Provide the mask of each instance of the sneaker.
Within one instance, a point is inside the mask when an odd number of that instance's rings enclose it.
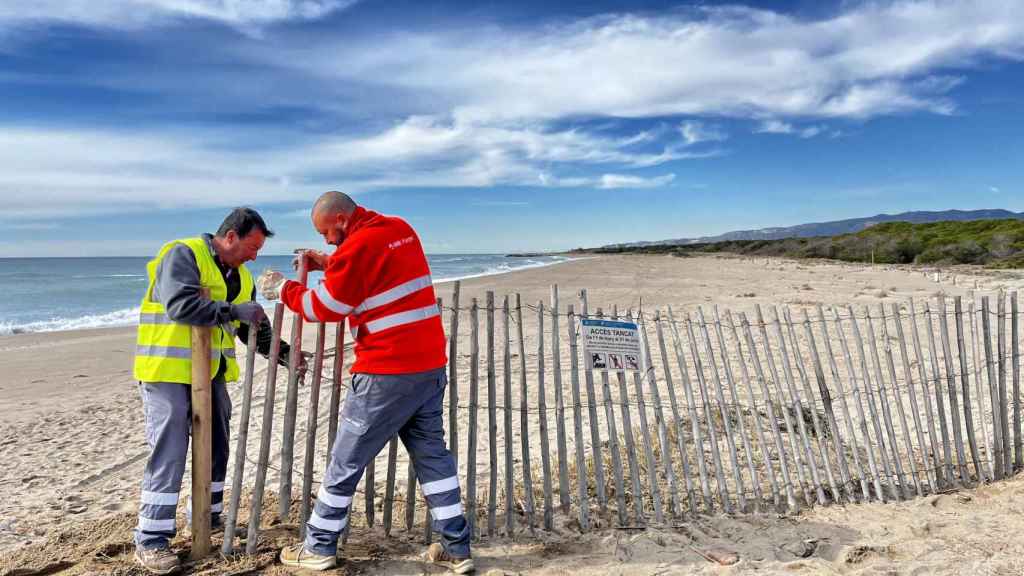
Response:
[[[320,571],[326,570],[336,566],[336,556],[332,555],[321,555],[306,549],[302,543],[284,547],[280,554],[280,561],[287,566],[303,568],[311,570]]]
[[[144,567],[147,571],[153,574],[163,575],[170,574],[179,569],[180,563],[179,557],[166,547],[150,549],[144,549],[136,547],[134,557],[137,563]]]
[[[435,564],[446,567],[452,572],[456,574],[467,574],[475,571],[475,566],[472,557],[457,558],[449,555],[440,543],[433,543],[428,548],[425,555],[428,561]]]

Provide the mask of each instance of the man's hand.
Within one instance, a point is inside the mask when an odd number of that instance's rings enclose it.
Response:
[[[248,302],[241,304],[231,305],[230,312],[230,316],[232,320],[236,320],[244,322],[256,329],[266,317],[265,312],[261,305],[256,302]]]
[[[269,269],[266,269],[258,278],[256,284],[261,295],[268,300],[277,300],[280,296],[281,289],[286,280],[283,273]]]
[[[293,268],[298,270],[300,264],[300,260],[304,258],[307,271],[320,271],[325,270],[329,256],[325,253],[314,250],[296,250],[296,256],[293,260]]]
[[[297,379],[300,384],[304,384],[304,380],[309,368],[309,365],[313,356],[313,354],[309,352],[300,352],[298,360],[298,365],[296,366],[296,370],[298,378]]]

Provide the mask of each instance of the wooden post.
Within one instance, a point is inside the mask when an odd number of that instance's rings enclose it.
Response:
[[[820,303],[817,307],[819,323],[826,355],[829,361],[830,372],[835,383],[843,415],[849,441],[852,447],[852,454],[859,478],[863,500],[870,500],[870,492],[867,475],[860,460],[859,447],[847,400],[832,347],[823,309]],[[836,432],[838,454],[849,496],[851,502],[856,502],[856,489],[848,485],[851,480],[846,461],[846,450],[838,433],[839,429],[832,411],[832,401],[826,385],[822,381],[822,395],[825,400],[827,410],[829,414],[830,424]],[[816,369],[821,370],[818,366],[820,362],[813,332],[805,310],[805,318],[808,338],[815,359]]]
[[[940,337],[943,349],[947,380],[947,387],[950,403],[950,408],[955,444],[958,460],[960,480],[967,483],[969,476],[964,449],[956,390],[955,375],[955,370],[952,363],[952,355],[948,332],[948,324],[946,304],[944,295],[939,295],[940,317]]]
[[[662,360],[663,371],[665,378],[667,391],[673,416],[673,425],[676,431],[676,444],[681,462],[686,488],[686,500],[691,513],[696,513],[695,492],[685,444],[685,437],[679,412],[672,375],[660,318],[656,316],[655,326],[658,343]],[[685,363],[679,363],[681,378],[688,379]],[[678,353],[678,345],[675,349]],[[676,511],[680,510],[676,507]]]
[[[538,526],[534,522],[534,477],[530,468],[529,441],[529,412],[528,393],[526,387],[526,343],[523,338],[522,331],[522,297],[516,292],[515,299],[515,308],[516,338],[519,342],[519,443],[522,450],[522,487],[526,501],[526,524],[531,532]],[[539,393],[541,404],[544,405],[544,369],[538,372]],[[542,451],[542,457],[546,463],[548,459],[547,442],[544,442],[545,446]],[[540,325],[537,330],[543,334]],[[544,352],[541,347],[542,358]],[[544,439],[547,440],[547,432]]]
[[[313,472],[316,444],[316,434],[319,415],[318,411],[321,379],[323,372],[324,352],[326,333],[326,323],[317,323],[317,333],[315,345],[314,362],[312,377],[310,384],[310,396],[307,415],[306,435],[300,515],[300,538],[305,536],[305,526],[310,514]]]
[[[779,345],[779,350],[782,361],[786,384],[789,390],[791,403],[794,416],[797,421],[797,427],[810,468],[812,481],[817,495],[817,500],[820,505],[826,505],[827,501],[818,470],[814,452],[811,447],[806,428],[801,395],[795,384],[785,338],[777,308],[773,307],[773,323]]]
[[[799,507],[786,458],[785,446],[778,426],[778,422],[771,395],[753,337],[749,322],[745,314],[741,312],[740,320],[753,364],[755,369],[756,378],[760,386],[775,443],[787,501],[787,507],[791,510],[795,510]],[[784,412],[785,408],[780,405]]]
[[[993,454],[989,456],[994,462],[994,479],[1002,479],[1006,476],[1001,456],[1003,452],[1003,443],[1000,410],[1000,397],[995,370],[990,331],[990,321],[989,300],[987,296],[982,296],[982,317],[983,341],[993,415]]]
[[[552,488],[550,474],[550,460],[548,436],[547,406],[545,382],[544,341],[544,303],[540,300],[537,312],[538,319],[537,332],[538,336],[537,355],[539,431],[541,436],[542,478],[544,497],[543,523],[546,530],[551,530],[553,526]],[[521,445],[527,520],[531,531],[535,526],[534,518],[535,506],[532,482],[531,455],[529,445],[529,411],[526,357],[521,302],[521,297],[517,292],[516,299],[517,323],[520,363],[520,403]]]
[[[459,392],[458,385],[458,349],[460,305],[460,283],[457,279],[453,284],[452,303],[448,341],[448,384],[447,388],[448,400],[448,438],[449,448],[454,461],[455,469],[458,470],[458,456],[459,452],[458,425]]]
[[[496,433],[497,429],[496,396],[495,347],[494,322],[494,316],[495,308],[493,291],[487,291],[486,296],[486,322],[487,332],[486,336],[487,352],[488,418],[489,466],[488,515],[488,536],[494,536],[496,532],[496,510],[498,479],[497,440]]]
[[[652,498],[652,505],[657,523],[664,523],[664,517],[659,486],[657,480],[657,466],[653,451],[653,447],[647,415],[645,398],[641,381],[641,376],[639,372],[634,372],[633,379],[635,394],[637,399],[639,423],[642,435],[644,453],[647,470],[648,488]],[[628,310],[628,317],[633,320],[632,310]]]
[[[838,310],[834,308],[833,312],[836,325],[836,331],[839,337],[853,392],[860,430],[863,439],[877,499],[884,502],[885,498],[881,485],[881,477],[876,463],[874,450],[871,440],[870,431],[864,409],[864,404],[861,392],[861,381],[857,378],[853,360],[842,324],[840,315]],[[850,307],[850,321],[856,330],[856,319]],[[861,349],[861,356],[862,374],[866,376],[867,372],[863,360],[863,352]]]
[[[470,525],[470,533],[473,539],[477,539],[477,508],[476,485],[477,437],[478,400],[479,390],[479,310],[477,298],[473,297],[471,303],[470,313],[471,327],[470,352],[471,356],[470,367],[470,386],[469,419],[467,435],[467,456],[466,460],[467,492],[466,496],[467,508],[467,520]]]
[[[1013,396],[1014,456],[1014,471],[1020,470],[1024,465],[1024,447],[1022,443],[1021,409],[1020,402],[1020,373],[1018,327],[1018,295],[1015,290],[1011,295],[1011,353],[1013,386],[1012,390]]]
[[[857,343],[858,355],[862,373],[871,418],[878,443],[884,471],[892,496],[899,501],[903,499],[902,490],[897,487],[897,479],[892,470],[887,452],[883,433],[873,390],[871,383],[868,365],[867,355],[864,348],[864,341],[861,335],[859,325],[852,306],[848,306],[854,337]]]
[[[770,448],[762,424],[754,390],[743,352],[743,343],[740,338],[730,311],[726,310],[726,320],[729,326],[732,338],[736,342],[738,362],[741,370],[741,378],[747,392],[757,435],[769,481],[773,505],[777,510],[781,505],[781,501],[778,483],[775,475]],[[717,306],[716,309],[716,322],[721,323],[717,315]],[[755,480],[755,485],[759,486],[759,482]]]
[[[935,469],[928,465],[927,451],[928,447],[925,441],[916,392],[913,383],[913,377],[902,324],[899,304],[892,303],[892,313],[895,324],[906,386],[910,397],[911,411],[921,453],[921,462],[932,492],[936,491],[937,482],[935,476]],[[910,453],[910,459],[914,461],[914,454]],[[883,311],[883,323],[884,321],[884,309]]]
[[[335,353],[333,361],[332,384],[329,406],[328,444],[326,458],[326,465],[329,466],[337,431],[340,408],[341,391],[343,384],[345,333],[345,319],[336,324],[335,345]]]
[[[191,559],[196,560],[203,558],[209,554],[211,546],[211,526],[212,440],[212,373],[211,364],[212,328],[204,326],[192,326],[191,331],[191,399],[192,470],[191,496],[192,500],[192,538]],[[202,299],[210,299],[209,288],[202,287],[200,293]],[[218,344],[218,358],[221,351]]]
[[[868,327],[868,335],[867,340],[870,350],[876,377],[878,397],[882,412],[884,425],[886,430],[892,457],[892,461],[895,471],[901,498],[905,498],[908,490],[908,481],[905,473],[893,424],[890,406],[877,345],[878,336],[875,330],[869,308],[866,305],[863,309]]]
[[[506,294],[503,299],[502,314],[503,344],[503,401],[504,445],[505,499],[505,534],[509,537],[513,536],[514,526],[514,483],[512,431],[512,385],[510,321],[511,319],[509,303],[509,299]]]
[[[938,352],[931,317],[930,305],[926,300],[925,305],[926,326],[929,340],[929,353],[933,373],[938,416],[942,435],[946,477],[947,482],[952,485],[959,485],[959,481],[954,478],[951,446],[945,413],[944,401],[942,393],[942,380],[938,360]]]
[[[288,377],[281,449],[279,495],[279,515],[282,522],[288,522],[290,517],[290,510],[292,495],[292,475],[294,463],[294,441],[297,411],[298,386],[300,374],[298,368],[301,358],[303,318],[301,313],[294,313],[292,323]],[[306,259],[300,256],[298,260],[299,264],[298,271],[299,282],[304,288],[307,283],[308,273],[306,267]]]
[[[817,439],[818,451],[826,473],[826,477],[832,492],[832,500],[834,501],[841,497],[839,484],[832,470],[831,463],[828,455],[826,435],[821,425],[817,410],[817,403],[804,364],[790,311],[788,307],[783,307],[783,315],[789,336],[793,358],[793,362],[797,368],[803,390],[808,395],[806,400],[812,416],[812,425]],[[801,389],[796,386],[797,400],[801,401]]]
[[[365,468],[363,479],[364,483],[364,511],[367,527],[373,527],[375,522],[375,470],[377,458],[377,454],[372,458]],[[412,461],[410,456],[410,469],[412,466]]]
[[[718,368],[702,307],[698,307],[698,319],[701,333],[704,341],[707,360],[713,379],[715,398],[719,407],[719,412],[723,423],[730,462],[732,467],[734,480],[736,484],[737,499],[740,511],[744,512],[747,508],[745,490],[733,435],[733,431],[730,412],[726,404],[723,392],[723,386],[718,372]],[[699,355],[695,354],[695,360],[699,366]],[[702,371],[698,369],[698,373],[702,375]]]
[[[695,458],[699,475],[705,510],[710,513],[714,510],[713,498],[711,492],[709,475],[704,457],[704,442],[694,397],[693,388],[684,354],[682,340],[672,308],[668,307],[669,324],[673,334],[673,346],[683,386],[688,413],[691,425],[691,433],[695,446]],[[686,450],[682,422],[678,414],[674,413],[677,430],[678,448],[681,454],[681,458],[686,458]],[[696,511],[695,495],[691,499],[691,510]],[[666,360],[665,368],[667,383],[669,380],[668,364]],[[656,327],[660,328],[660,323],[656,323]],[[669,389],[675,388],[670,384]],[[675,395],[673,391],[670,399]]]
[[[923,496],[924,494],[917,468],[915,454],[901,393],[899,389],[887,320],[884,305],[880,303],[879,308],[883,339],[883,346],[890,378],[892,383],[892,390],[903,434],[904,443],[912,479],[917,496]],[[898,309],[897,308],[895,320],[899,322]],[[912,387],[908,379],[907,386]]]
[[[559,496],[562,513],[568,515],[570,511],[571,497],[568,479],[568,462],[565,425],[566,421],[563,389],[561,375],[561,361],[559,319],[560,309],[559,304],[558,285],[551,285],[551,318],[552,322],[551,337],[552,370],[554,379],[556,410],[556,436],[559,480]]]
[[[783,385],[775,363],[767,331],[767,324],[764,319],[760,305],[755,305],[756,320],[760,330],[763,348],[771,376],[771,381],[776,385],[776,392],[777,402],[782,412],[787,431],[790,447],[801,488],[804,494],[805,501],[808,506],[813,506],[815,498],[805,480],[803,468],[803,458],[809,456],[797,447],[798,430],[794,427],[790,413],[790,409],[785,399],[783,391]]]
[[[1006,337],[1005,330],[1005,307],[1006,299],[1004,293],[1001,289],[998,293],[997,318],[997,334],[999,399],[1000,403],[999,407],[1003,453],[1003,468],[1005,476],[1009,476],[1013,474],[1012,456],[1012,450],[1009,423],[1007,391],[1006,381],[1007,371]]]
[[[268,359],[262,419],[260,448],[257,462],[255,483],[252,494],[246,544],[246,553],[251,555],[256,552],[258,545],[258,537],[267,469],[268,469],[274,406],[278,360],[280,353],[280,336],[282,328],[284,309],[284,303],[277,302],[274,309],[273,326],[273,335],[270,352]]]
[[[670,514],[674,517],[680,516],[678,488],[671,456],[671,446],[668,439],[666,426],[651,353],[642,310],[637,312],[637,321],[641,346],[641,369],[643,373],[653,402],[659,445],[671,496]],[[659,319],[656,314],[655,323],[657,324]],[[653,469],[650,473],[654,473]]]
[[[594,465],[596,490],[599,507],[602,512],[607,510],[607,499],[602,452],[602,444],[598,427],[597,399],[592,371],[586,368],[585,362],[583,373],[587,396],[587,403],[592,451],[592,457]],[[585,319],[589,317],[587,290],[581,289],[579,295],[581,302],[581,318]]]
[[[587,496],[587,489],[588,477],[584,453],[584,442],[582,428],[582,411],[579,376],[577,335],[573,305],[569,304],[567,309],[568,313],[567,329],[570,347],[570,361],[571,387],[573,406],[574,438],[576,445],[576,466],[578,510],[578,522],[582,531],[588,530],[589,524],[589,504]]]
[[[956,335],[961,377],[965,428],[967,435],[969,448],[974,464],[975,472],[979,483],[984,481],[985,475],[982,467],[975,435],[973,418],[971,410],[969,378],[969,373],[966,348],[964,338],[964,329],[962,315],[962,301],[960,296],[956,296],[954,302]],[[978,416],[983,418],[982,413]]]
[[[972,319],[970,323],[975,385],[975,400],[977,404],[978,419],[981,424],[981,432],[985,454],[984,460],[987,465],[987,481],[994,478],[994,462],[988,426],[988,421],[985,415],[984,400],[986,395],[983,384],[982,371],[983,362],[979,348],[979,330],[977,324],[976,304],[972,293],[969,311]]]
[[[739,432],[753,489],[754,499],[754,510],[759,511],[763,502],[763,494],[760,481],[757,475],[753,461],[753,455],[747,432],[743,410],[741,405],[732,371],[717,304],[713,308],[715,331],[722,361],[726,381],[730,394],[730,398],[735,410]],[[707,332],[706,325],[702,317],[702,331]],[[741,475],[737,468],[737,476]],[[713,356],[709,353],[709,359]]]
[[[233,555],[233,542],[236,530],[237,516],[240,501],[244,468],[246,457],[248,432],[250,419],[255,358],[259,325],[249,325],[243,376],[243,388],[242,409],[240,417],[234,457],[235,463],[230,494],[230,501],[224,526],[224,538],[221,552],[226,556]]]
[[[615,483],[618,518],[620,526],[627,526],[627,518],[623,472],[618,435],[612,403],[612,399],[608,371],[601,369],[602,394],[606,420],[608,428],[609,448],[612,457],[613,479]],[[597,308],[598,319],[603,317],[602,308]]]
[[[834,445],[840,476],[838,484],[832,485],[833,500],[838,502],[843,496],[842,492],[844,488],[850,492],[848,500],[855,501],[854,496],[855,491],[851,490],[851,479],[846,459],[846,453],[841,431],[835,417],[831,394],[827,386],[824,370],[820,358],[809,316],[806,309],[802,309],[803,317],[802,323],[812,360],[816,385],[825,414],[827,426]],[[787,307],[785,313],[798,367],[803,365],[796,336],[794,332],[795,328]],[[811,404],[816,408],[817,402],[814,397],[814,388],[810,384],[804,370],[801,367],[801,374]],[[829,458],[826,439],[824,434],[819,433],[819,446],[824,448],[822,455],[824,462],[829,464]],[[834,475],[829,475],[830,484],[835,481]],[[839,372],[836,368],[834,375]]]
[[[941,460],[939,454],[940,448],[940,438],[936,432],[931,396],[928,390],[928,380],[926,372],[925,361],[922,351],[919,334],[917,316],[913,300],[908,301],[912,340],[915,350],[915,354],[918,370],[922,396],[925,406],[929,437],[933,478],[933,491],[941,488],[942,480]]]
[[[687,313],[686,320],[687,338],[694,364],[694,368],[703,405],[705,420],[707,424],[712,456],[715,469],[715,474],[719,497],[722,503],[723,510],[727,513],[733,513],[733,508],[725,477],[724,468],[719,449],[712,410],[712,401],[705,377],[690,316]],[[723,421],[727,415],[722,414]]]
[[[383,509],[383,520],[382,520],[385,536],[390,535],[393,524],[393,515],[394,497],[396,485],[396,472],[398,441],[398,436],[394,435],[389,442],[386,478],[385,495]]]
[[[645,520],[643,510],[643,502],[640,475],[633,432],[630,406],[626,382],[625,372],[617,371],[617,379],[620,402],[620,408],[626,447],[627,460],[629,466],[635,513],[635,519],[636,525],[642,525]],[[617,307],[613,306],[612,319],[619,320]]]

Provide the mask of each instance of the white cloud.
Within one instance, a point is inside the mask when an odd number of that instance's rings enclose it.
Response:
[[[686,121],[679,125],[680,134],[682,135],[686,146],[692,146],[704,142],[712,142],[723,141],[727,139],[727,135],[717,127],[707,125],[701,122],[695,121]]]
[[[672,182],[675,178],[675,174],[668,174],[661,176],[650,178],[646,178],[632,175],[614,174],[603,174],[600,179],[599,188],[606,189],[631,188],[651,188],[664,186]]]
[[[995,186],[990,186],[989,189],[989,191],[996,194],[1000,194],[1001,192],[1000,188],[999,188]]]
[[[835,137],[839,135],[839,131],[834,131],[828,132],[828,127],[824,125],[813,125],[802,127],[797,127],[790,123],[775,119],[763,120],[754,131],[756,133],[781,134],[790,134],[798,136],[805,139],[812,138],[820,134],[828,133]]]
[[[947,115],[956,109],[948,94],[961,79],[948,76],[948,70],[970,68],[986,57],[1024,59],[1024,3],[1018,0],[904,1],[860,3],[826,20],[806,20],[774,12],[744,8],[703,8],[648,16],[613,15],[537,27],[502,28],[494,26],[421,34],[398,33],[366,43],[315,38],[260,55],[282,66],[301,69],[327,81],[366,81],[446,103],[457,117],[476,121],[546,119],[586,116],[619,117],[687,116],[864,118],[917,110]]]
[[[209,20],[241,28],[249,28],[295,20],[314,20],[351,6],[357,0],[92,0],[42,0],[16,1],[0,3],[0,26],[55,23],[95,27],[129,29],[189,20]]]

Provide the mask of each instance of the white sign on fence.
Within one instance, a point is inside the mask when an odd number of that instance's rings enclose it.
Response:
[[[638,330],[636,322],[617,321],[594,319],[582,319],[582,337],[587,369],[594,369],[612,371],[640,371],[640,343]]]

